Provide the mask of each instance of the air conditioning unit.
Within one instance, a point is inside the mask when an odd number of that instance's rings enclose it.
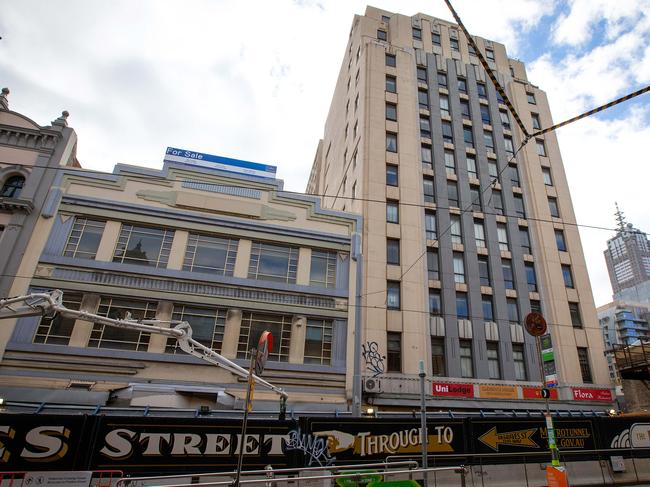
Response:
[[[363,388],[364,392],[369,393],[382,393],[381,381],[377,378],[365,378],[363,384]]]

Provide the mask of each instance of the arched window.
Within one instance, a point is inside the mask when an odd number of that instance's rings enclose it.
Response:
[[[22,190],[26,179],[22,176],[16,175],[18,176],[13,176],[6,180],[0,192],[0,197],[7,198],[15,198],[19,197]]]

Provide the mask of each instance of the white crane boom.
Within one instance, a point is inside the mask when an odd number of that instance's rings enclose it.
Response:
[[[36,293],[4,299],[0,299],[0,319],[23,317],[58,313],[65,316],[114,327],[158,334],[175,338],[182,350],[188,354],[224,369],[240,377],[248,379],[249,375],[247,370],[197,341],[192,338],[192,330],[190,325],[187,321],[131,320],[128,312],[125,319],[115,319],[83,311],[67,309],[62,303],[63,291],[55,290],[50,292]],[[260,385],[275,392],[286,400],[288,396],[284,390],[253,374],[254,381]],[[156,326],[163,323],[169,323],[172,327]]]

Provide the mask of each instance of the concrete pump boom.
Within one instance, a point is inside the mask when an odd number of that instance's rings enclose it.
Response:
[[[63,291],[55,290],[50,292],[36,293],[4,299],[0,299],[0,319],[42,315],[58,313],[65,316],[114,327],[153,333],[175,338],[183,351],[202,360],[222,368],[240,377],[247,379],[249,375],[247,370],[193,339],[191,326],[187,321],[131,320],[129,312],[124,319],[115,319],[94,314],[88,312],[68,309],[62,303]],[[275,392],[286,400],[288,396],[282,389],[253,374],[253,378],[256,383]],[[171,327],[156,326],[163,323],[169,323]]]

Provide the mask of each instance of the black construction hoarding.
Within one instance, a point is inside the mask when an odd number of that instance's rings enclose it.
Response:
[[[329,419],[306,419],[303,424],[308,437],[313,441],[321,439],[320,447],[314,451],[307,451],[305,457],[306,464],[355,464],[379,461],[389,456],[420,456],[422,445],[422,434],[419,421],[415,419],[344,419],[327,418]],[[464,430],[464,421],[460,419],[454,420],[445,420],[427,421],[428,451],[430,455],[445,455],[463,453],[466,449]]]

